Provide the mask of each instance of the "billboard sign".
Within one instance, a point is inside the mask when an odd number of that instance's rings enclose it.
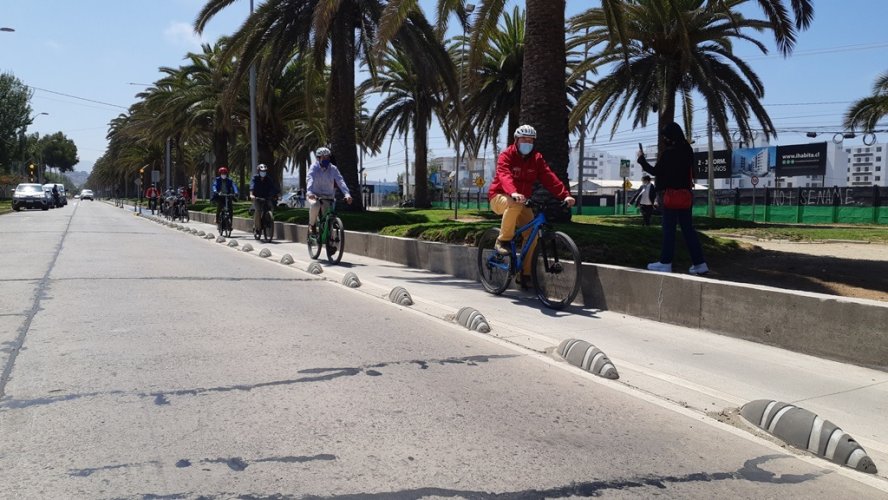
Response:
[[[820,175],[825,175],[826,165],[827,143],[824,142],[820,143],[816,143],[781,146],[776,146],[776,175],[782,177]]]
[[[735,150],[732,159],[732,169],[733,173],[747,176],[766,177],[773,174],[776,166],[777,146],[769,146],[771,147],[751,148],[744,148]]]
[[[731,165],[729,152],[725,150],[713,151],[713,156],[714,178],[731,178]],[[708,179],[708,152],[694,152],[695,160],[695,179]]]

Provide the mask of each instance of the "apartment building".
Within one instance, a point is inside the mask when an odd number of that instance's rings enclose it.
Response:
[[[888,155],[886,155],[888,144],[884,143],[876,143],[870,146],[863,145],[844,148],[845,161],[844,161],[846,185],[850,187],[888,186]]]

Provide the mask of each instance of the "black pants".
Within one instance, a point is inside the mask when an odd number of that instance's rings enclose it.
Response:
[[[643,219],[643,226],[651,226],[651,221],[653,210],[653,205],[649,205],[639,204],[639,208]]]

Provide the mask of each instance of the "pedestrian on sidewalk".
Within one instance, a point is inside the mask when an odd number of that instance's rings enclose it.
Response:
[[[681,128],[676,122],[670,122],[661,131],[663,150],[658,153],[657,165],[650,165],[640,149],[637,154],[637,161],[644,170],[657,178],[657,189],[663,191],[662,216],[663,239],[660,260],[647,265],[648,270],[671,273],[674,254],[676,223],[679,224],[693,264],[689,270],[690,274],[699,275],[708,273],[709,269],[705,260],[700,242],[692,223],[693,185],[693,177],[694,153]]]
[[[650,226],[652,214],[654,209],[654,205],[656,201],[656,191],[654,186],[651,182],[651,177],[645,174],[642,178],[642,185],[631,200],[630,203],[640,210],[643,220],[643,226]]]

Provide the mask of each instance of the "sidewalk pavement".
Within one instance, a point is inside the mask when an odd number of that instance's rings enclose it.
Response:
[[[880,477],[888,479],[888,373],[810,356],[700,330],[672,325],[611,312],[571,306],[562,311],[549,310],[539,302],[532,291],[526,292],[511,288],[498,297],[486,293],[478,282],[411,268],[385,261],[350,254],[346,236],[345,253],[340,265],[328,265],[322,256],[323,278],[339,283],[347,272],[354,272],[363,284],[355,290],[387,301],[392,288],[402,286],[410,293],[415,303],[410,309],[441,319],[452,320],[459,308],[472,306],[485,316],[491,328],[490,335],[533,351],[550,353],[562,340],[574,338],[587,341],[599,348],[612,360],[620,375],[618,383],[724,421],[736,420],[726,416],[733,410],[753,400],[764,399],[781,401],[802,407],[839,426],[863,446],[878,468]],[[248,242],[256,249],[244,257],[255,258],[263,247],[271,250],[270,264],[281,265],[282,272],[303,272],[311,261],[305,243],[279,242],[261,243],[245,232],[235,230],[231,235],[241,243],[236,249]],[[216,234],[214,226],[193,221],[185,225]],[[284,253],[291,255],[295,261],[288,271],[279,262]]]

